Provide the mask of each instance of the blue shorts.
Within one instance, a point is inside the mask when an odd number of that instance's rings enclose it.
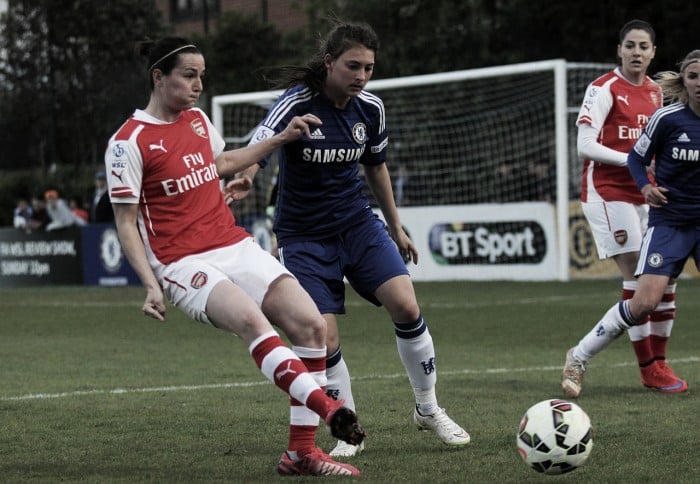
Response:
[[[692,226],[682,227],[660,226],[654,226],[648,228],[643,239],[635,275],[648,274],[662,275],[676,278],[681,274],[689,257],[693,256],[697,268],[700,260],[700,227]]]
[[[380,285],[393,277],[410,274],[394,242],[389,235],[384,223],[368,209],[369,214],[361,216],[362,221],[348,228],[336,236],[318,240],[297,241],[281,245],[279,249],[280,259],[284,265],[299,281],[302,286],[311,296],[322,314],[345,314],[345,277],[359,295],[378,306],[382,305],[373,294]]]

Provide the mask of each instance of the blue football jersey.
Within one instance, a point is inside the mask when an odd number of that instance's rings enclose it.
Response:
[[[654,159],[655,163],[655,178],[658,186],[669,189],[666,195],[668,203],[660,208],[650,207],[649,225],[665,225],[669,226],[690,225],[700,225],[700,118],[684,103],[673,103],[654,112],[643,132],[628,156],[628,165],[631,173],[640,189],[649,182],[646,173],[646,168]]]
[[[256,130],[251,143],[283,131],[293,117],[311,113],[320,118],[323,125],[311,127],[311,139],[304,137],[281,148],[278,157],[279,169],[275,219],[273,228],[280,242],[326,238],[336,234],[353,222],[353,218],[370,204],[363,192],[363,182],[360,175],[360,164],[373,165],[385,162],[388,140],[384,105],[380,98],[366,91],[351,99],[344,109],[337,109],[323,93],[314,93],[304,86],[298,86],[288,90],[280,96]],[[260,164],[267,164],[265,159]]]

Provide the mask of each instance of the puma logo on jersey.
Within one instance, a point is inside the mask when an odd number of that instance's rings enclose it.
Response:
[[[292,361],[288,361],[287,366],[287,368],[283,370],[276,373],[274,377],[278,380],[281,380],[285,375],[290,374],[296,374],[297,372],[291,368]]]
[[[629,106],[628,95],[622,96],[618,95],[617,98],[617,100],[622,102],[626,105]]]
[[[161,139],[159,144],[150,144],[149,147],[150,151],[159,150],[164,151],[162,152],[167,153],[167,150],[164,148],[163,143],[163,139]]]
[[[124,183],[123,178],[122,180],[123,169],[121,172],[117,173],[116,171],[112,170],[111,173],[111,175],[119,180],[120,182]]]

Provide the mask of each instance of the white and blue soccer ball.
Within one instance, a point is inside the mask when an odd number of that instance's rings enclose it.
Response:
[[[593,447],[593,441],[591,435],[592,429],[590,418],[582,408],[576,404],[565,400],[555,399],[540,401],[528,409],[523,416],[518,429],[516,441],[519,453],[526,464],[536,471],[545,474],[561,474],[570,472],[583,465],[588,458]]]

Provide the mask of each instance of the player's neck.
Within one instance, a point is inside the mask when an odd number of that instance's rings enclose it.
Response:
[[[181,116],[181,111],[179,110],[174,111],[174,110],[168,108],[164,103],[157,102],[152,97],[150,101],[144,110],[148,114],[159,120],[169,123],[175,122]]]
[[[620,67],[619,72],[622,77],[630,83],[638,86],[643,84],[646,77],[646,72],[627,72]]]
[[[694,112],[696,116],[700,117],[700,102],[694,102],[691,98],[688,102],[688,107]]]
[[[337,92],[330,89],[326,87],[324,94],[335,108],[344,110],[350,100],[349,96],[342,92]]]

